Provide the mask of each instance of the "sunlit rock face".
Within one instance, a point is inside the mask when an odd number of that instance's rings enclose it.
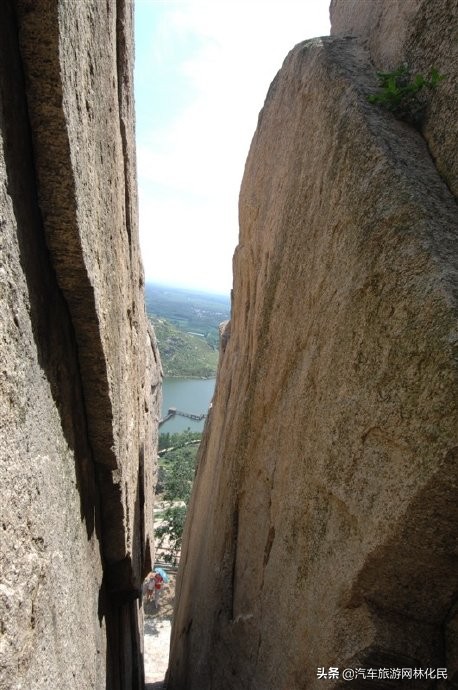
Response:
[[[225,338],[211,414],[207,423],[185,535],[172,640],[168,687],[172,690],[293,690],[340,686],[341,680],[323,681],[316,676],[318,667],[448,667],[449,678],[458,672],[456,625],[453,608],[457,593],[458,456],[457,451],[456,377],[458,244],[456,202],[420,132],[366,100],[378,84],[367,47],[357,38],[335,37],[310,40],[295,47],[271,85],[248,156],[240,197],[240,242],[234,257],[234,287],[230,337]],[[352,688],[382,688],[384,681],[359,679]],[[372,3],[355,3],[355,10],[368,7]],[[435,109],[433,93],[428,108]]]
[[[76,2],[72,0],[16,1],[0,3],[0,206],[1,210],[0,327],[0,462],[2,493],[1,592],[2,626],[0,688],[136,688],[142,686],[141,611],[138,597],[144,573],[152,561],[153,465],[159,411],[160,366],[152,332],[148,328],[143,299],[143,274],[139,256],[133,125],[132,66],[132,3]]]
[[[457,41],[458,23],[457,6],[455,0],[407,0],[388,2],[377,0],[362,3],[358,0],[332,0],[330,8],[333,35],[353,35],[366,45],[370,53],[371,59],[377,70],[390,71],[404,64],[408,67],[412,75],[420,74],[427,76],[433,67],[446,77],[431,99],[425,92],[419,98],[427,103],[421,128],[438,171],[456,197],[458,193],[458,128],[456,124],[458,59]]]

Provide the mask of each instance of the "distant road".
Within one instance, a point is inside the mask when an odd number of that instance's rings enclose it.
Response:
[[[160,457],[165,454],[169,452],[174,451],[185,446],[196,445],[200,444],[200,439],[196,439],[196,440],[187,441],[187,442],[180,444],[176,446],[165,448],[167,449],[162,449],[158,451],[158,456]]]

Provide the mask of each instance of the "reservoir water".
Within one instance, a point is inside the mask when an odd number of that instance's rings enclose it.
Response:
[[[163,394],[162,417],[165,417],[169,408],[174,407],[181,411],[198,415],[202,414],[207,414],[209,406],[213,396],[216,379],[204,379],[166,378],[163,381]],[[160,432],[166,432],[173,433],[183,431],[189,427],[193,431],[202,431],[206,419],[199,422],[180,416],[175,416],[160,426]]]

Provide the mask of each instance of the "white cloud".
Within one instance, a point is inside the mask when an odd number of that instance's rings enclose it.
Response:
[[[140,228],[143,258],[147,279],[230,291],[232,255],[238,238],[237,215],[238,192],[251,139],[269,85],[290,49],[299,41],[328,32],[328,3],[322,0],[278,1],[258,0],[198,2],[189,0],[185,2],[168,2],[169,11],[161,15],[164,26],[156,27],[156,35],[161,37],[157,54],[172,60],[173,54],[167,40],[173,45],[177,35],[192,37],[193,50],[187,55],[179,55],[178,69],[188,80],[193,98],[175,119],[162,129],[148,132],[138,143],[138,163],[140,187]]]
[[[237,219],[222,215],[219,204],[208,204],[201,206],[188,199],[184,199],[178,202],[174,199],[163,198],[154,201],[151,205],[147,200],[141,210],[145,214],[141,222],[143,227],[142,234],[142,252],[144,264],[152,267],[153,273],[146,277],[157,282],[195,287],[227,293],[231,284],[231,257],[233,249],[234,228]]]

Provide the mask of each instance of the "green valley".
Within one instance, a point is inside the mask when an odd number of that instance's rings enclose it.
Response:
[[[219,339],[218,327],[221,322],[228,319],[230,315],[230,306],[229,297],[222,295],[214,295],[177,288],[148,284],[144,287],[148,315],[154,326],[161,356],[165,377],[208,378],[215,376],[218,361]]]

